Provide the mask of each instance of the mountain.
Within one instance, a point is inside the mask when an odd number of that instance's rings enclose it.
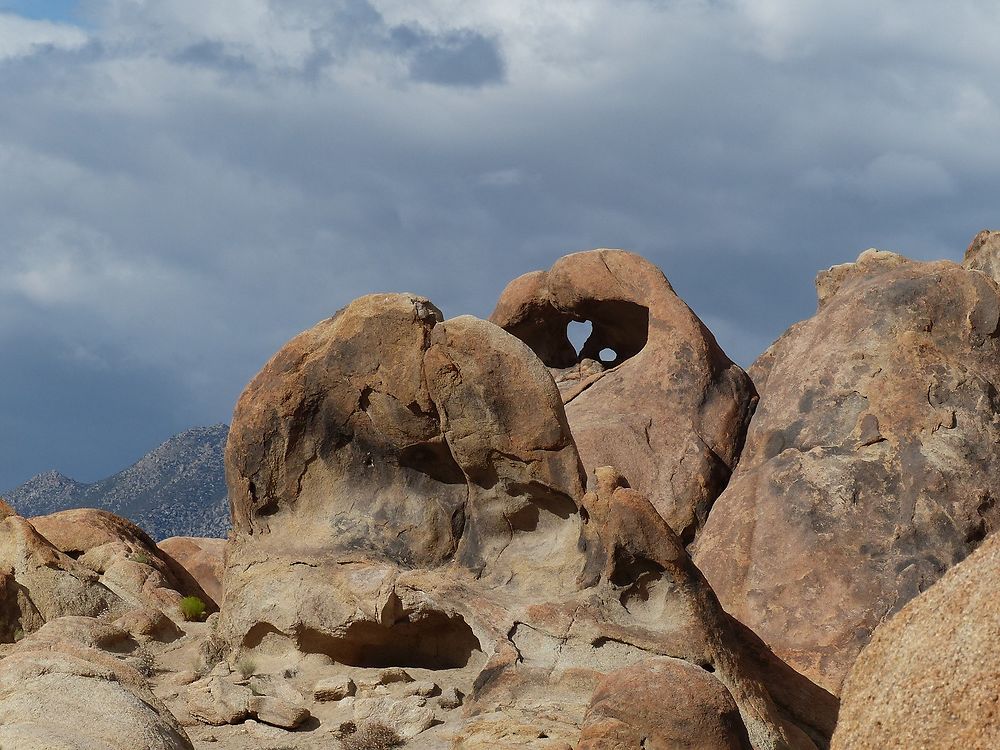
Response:
[[[223,452],[228,432],[228,425],[219,424],[208,427],[196,427],[170,438],[131,466],[112,476],[91,484],[80,483],[56,471],[42,473],[3,495],[20,514],[26,517],[42,515],[69,508],[92,507],[104,509],[132,520],[157,540],[173,536],[225,537],[230,524],[223,464]]]

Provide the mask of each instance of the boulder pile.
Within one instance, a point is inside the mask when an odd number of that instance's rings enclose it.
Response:
[[[994,589],[1000,580],[996,478],[1000,467],[1000,233],[983,232],[970,245],[963,263],[919,262],[876,249],[819,274],[816,316],[793,326],[745,372],[732,362],[655,265],[627,251],[602,249],[570,255],[508,284],[489,320],[445,316],[429,299],[408,293],[364,296],[284,345],[246,387],[236,406],[225,452],[233,530],[228,540],[170,539],[156,545],[141,529],[104,511],[78,510],[28,520],[0,508],[0,745],[21,748],[365,748],[597,750],[826,750],[830,748],[989,748],[1000,742]],[[590,323],[589,338],[576,347],[567,331],[572,323]]]

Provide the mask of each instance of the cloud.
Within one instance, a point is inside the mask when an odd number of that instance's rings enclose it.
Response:
[[[18,15],[7,13],[0,6],[0,61],[26,57],[52,49],[78,49],[87,43],[87,35],[82,30],[73,26],[41,20],[28,19]]]
[[[0,14],[0,338],[8,364],[2,384],[0,488],[50,466],[67,470],[83,442],[88,460],[114,470],[183,426],[227,419],[240,389],[282,342],[363,293],[396,290],[427,294],[449,314],[487,315],[506,281],[574,250],[603,246],[634,248],[662,266],[679,294],[707,321],[729,353],[746,364],[788,325],[814,311],[814,273],[872,246],[891,247],[918,257],[957,257],[976,230],[995,224],[1000,152],[997,142],[1000,10],[984,2],[843,4],[782,0],[511,0],[500,4],[463,0],[86,0],[79,13],[87,28]]]

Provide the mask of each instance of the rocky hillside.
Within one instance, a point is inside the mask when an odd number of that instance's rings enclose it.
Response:
[[[224,537],[230,527],[223,464],[223,452],[228,431],[228,425],[193,428],[170,438],[131,466],[112,476],[91,484],[77,482],[54,470],[35,476],[27,482],[2,494],[22,516],[30,517],[72,508],[92,507],[107,510],[131,520],[157,539],[178,536]]]

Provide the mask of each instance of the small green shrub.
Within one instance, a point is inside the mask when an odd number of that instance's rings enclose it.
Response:
[[[403,746],[406,742],[393,728],[381,722],[373,721],[357,726],[354,732],[346,733],[340,740],[343,750],[390,750]]]
[[[141,552],[133,553],[129,558],[131,561],[148,566],[152,566],[153,562],[152,557],[145,553]]]
[[[204,619],[206,615],[206,606],[203,600],[195,596],[188,596],[181,599],[180,606],[185,620],[190,621],[200,621]]]

